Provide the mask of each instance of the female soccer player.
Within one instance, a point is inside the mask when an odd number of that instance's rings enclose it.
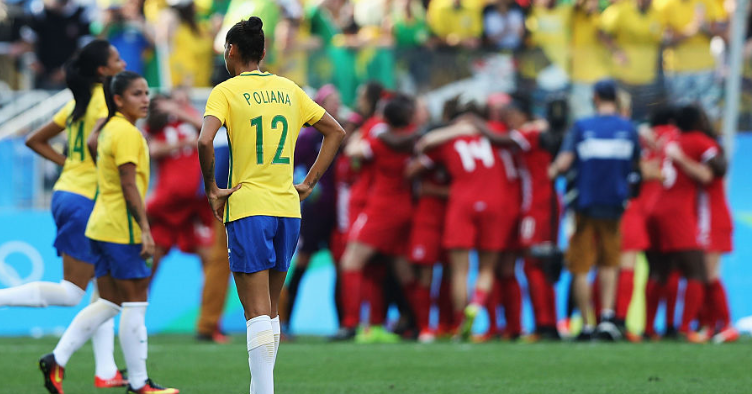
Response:
[[[334,158],[345,133],[337,121],[304,93],[302,89],[289,80],[259,70],[259,64],[265,56],[263,24],[259,17],[250,17],[235,24],[226,35],[224,56],[227,70],[233,77],[214,88],[209,96],[198,146],[207,196],[217,219],[225,221],[227,230],[229,261],[247,321],[247,347],[252,378],[251,393],[273,393],[273,371],[279,340],[278,300],[297,241],[300,228],[300,201],[307,198]],[[318,157],[301,184],[293,185],[293,155],[299,131],[306,124],[311,125],[324,135]],[[223,123],[227,129],[230,151],[230,189],[219,189],[215,181],[213,138]]]
[[[105,94],[109,114],[101,129],[97,151],[97,168],[98,195],[86,228],[86,236],[96,257],[95,270],[101,298],[79,312],[58,343],[53,353],[43,356],[40,360],[40,368],[44,374],[46,388],[53,394],[63,394],[62,381],[65,366],[74,352],[83,345],[100,325],[122,311],[119,331],[120,343],[129,373],[128,393],[144,394],[149,393],[170,394],[179,393],[177,389],[165,389],[153,383],[148,377],[146,369],[147,335],[145,320],[148,284],[151,270],[146,261],[154,254],[155,246],[145,212],[144,201],[150,174],[148,145],[142,134],[134,125],[137,120],[148,115],[149,93],[146,81],[136,73],[125,71],[106,82]]]
[[[27,137],[26,144],[39,155],[63,167],[62,173],[55,185],[52,200],[52,213],[58,230],[54,245],[63,262],[63,279],[60,283],[34,282],[11,288],[0,290],[0,306],[16,306],[37,307],[78,305],[84,295],[88,282],[93,278],[95,257],[90,253],[84,231],[93,206],[97,185],[95,164],[84,144],[98,120],[108,115],[101,83],[105,77],[117,74],[126,67],[117,50],[105,40],[95,40],[88,44],[66,64],[66,82],[73,95],[73,99],[54,115],[51,121]],[[110,320],[96,331],[92,339],[96,366],[95,387],[118,387],[127,384],[118,370],[113,357],[114,343],[114,322]],[[67,129],[68,149],[63,155],[51,147],[48,141]]]

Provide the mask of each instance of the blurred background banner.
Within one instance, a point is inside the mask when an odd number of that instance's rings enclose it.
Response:
[[[62,280],[62,265],[52,246],[55,230],[51,215],[47,210],[26,209],[13,211],[0,208],[0,289],[36,280],[57,281]],[[752,135],[740,134],[736,139],[737,153],[732,160],[730,197],[735,227],[734,252],[723,257],[723,279],[727,285],[730,306],[733,321],[752,315],[752,272],[752,207],[752,188],[749,183],[746,168],[752,168],[752,155],[745,153],[752,151]],[[202,278],[200,262],[195,256],[173,251],[163,262],[153,285],[147,319],[150,333],[193,333],[197,318]],[[324,335],[333,333],[337,328],[337,319],[333,303],[334,269],[328,251],[316,254],[302,283],[295,314],[291,322],[291,332],[298,334]],[[60,334],[86,302],[74,308],[51,307],[42,309],[24,308],[4,308],[0,325],[0,336]],[[229,332],[245,332],[245,319],[232,283],[222,327]],[[644,300],[640,287],[644,285],[645,268],[638,269],[634,298],[630,310],[628,326],[640,331],[644,323],[641,311]],[[14,186],[0,188],[0,201],[7,202],[25,198],[23,179],[9,180],[7,171],[1,171],[0,184]],[[15,147],[23,151],[14,140],[0,141],[0,167],[9,168],[7,152]],[[524,329],[530,331],[533,327],[530,303],[526,296],[524,301],[523,318]],[[474,332],[485,332],[488,325],[487,317],[483,313],[476,322]],[[557,293],[566,294],[570,276],[565,273],[557,285]],[[558,297],[560,315],[565,309],[566,297]],[[659,311],[657,325],[663,327],[663,313]],[[518,281],[525,287],[524,275],[518,274]]]

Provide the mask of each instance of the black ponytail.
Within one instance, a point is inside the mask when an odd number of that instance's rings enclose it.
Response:
[[[265,40],[263,29],[263,23],[261,19],[255,16],[251,16],[248,20],[242,20],[234,25],[227,33],[226,38],[226,42],[237,46],[241,60],[245,63],[253,61],[258,63],[262,60],[263,56]]]
[[[101,78],[97,71],[99,67],[107,65],[110,52],[110,43],[105,40],[94,40],[87,45],[65,65],[66,84],[73,94],[75,105],[68,122],[73,122],[82,118],[85,114],[92,95],[91,91],[94,84],[102,82]]]
[[[107,77],[103,85],[105,98],[108,110],[108,115],[105,122],[101,125],[100,130],[115,115],[118,110],[114,98],[115,95],[121,95],[121,97],[134,80],[140,79],[144,78],[137,73],[130,71],[123,71],[112,77]]]

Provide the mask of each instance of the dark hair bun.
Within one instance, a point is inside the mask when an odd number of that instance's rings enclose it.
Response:
[[[262,20],[256,16],[252,16],[246,21],[244,21],[244,30],[249,33],[254,34],[258,34],[262,32],[263,24]]]

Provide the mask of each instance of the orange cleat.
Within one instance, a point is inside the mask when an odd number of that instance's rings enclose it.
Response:
[[[115,377],[108,379],[103,379],[97,376],[95,376],[94,386],[97,388],[105,388],[124,387],[128,385],[127,378],[123,375],[122,371],[117,371]]]
[[[643,339],[643,337],[639,335],[635,334],[628,330],[627,329],[624,333],[624,337],[628,342],[633,343],[641,343]]]
[[[147,379],[146,384],[138,390],[134,390],[129,384],[126,394],[132,393],[135,394],[178,394],[180,390],[173,388],[165,388],[158,385],[154,383],[151,379]]]
[[[51,353],[42,357],[39,361],[39,366],[44,376],[45,382],[45,388],[52,394],[64,394],[62,387],[62,383],[64,378],[64,367],[59,366],[55,360],[54,355]]]
[[[740,333],[734,327],[730,326],[721,331],[712,338],[712,342],[715,344],[718,344],[730,342],[734,342],[738,340],[740,336]]]
[[[682,333],[686,338],[687,342],[697,344],[704,344],[708,342],[709,338],[704,332],[699,332],[691,331],[686,333]]]

